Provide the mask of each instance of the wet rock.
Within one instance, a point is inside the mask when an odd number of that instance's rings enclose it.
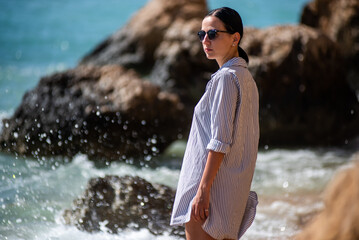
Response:
[[[289,146],[290,145],[313,145],[342,144],[358,135],[359,131],[359,104],[355,94],[345,80],[346,72],[342,62],[343,57],[337,44],[320,31],[303,25],[297,26],[277,26],[264,29],[246,28],[242,45],[247,51],[250,56],[249,68],[253,75],[259,88],[260,98],[261,144]]]
[[[359,0],[314,0],[306,5],[302,12],[301,21],[304,24],[321,30],[337,43],[345,58],[346,68],[348,73],[347,78],[353,89],[357,90],[357,94],[359,97],[359,17]]]
[[[357,156],[354,165],[347,169],[342,171],[338,174],[334,178],[325,191],[324,202],[325,200],[325,207],[304,229],[296,238],[298,240],[305,240],[309,239],[314,240],[334,240],[338,239],[347,240],[355,240],[359,239],[359,191],[358,185],[359,179],[359,156]]]
[[[132,18],[125,26],[100,44],[91,52],[81,60],[80,65],[96,65],[117,64],[128,68],[132,68],[142,75],[148,75],[151,81],[159,85],[162,89],[177,93],[190,109],[199,99],[211,74],[216,71],[217,65],[214,61],[208,61],[204,54],[196,33],[201,27],[201,23],[203,18],[207,12],[206,0],[179,0],[175,1],[159,0],[152,0],[136,14]]]
[[[63,215],[66,224],[74,225],[81,230],[90,232],[94,232],[106,229],[109,233],[117,233],[127,228],[138,230],[142,228],[147,228],[152,234],[159,235],[168,232],[174,235],[184,236],[184,229],[181,227],[169,227],[171,211],[174,199],[175,191],[163,185],[152,184],[141,178],[127,176],[123,177],[111,176],[107,176],[103,178],[95,178],[90,180],[87,188],[83,196],[74,201],[72,209],[66,210]]]
[[[88,67],[80,66],[80,67],[42,78],[37,87],[26,93],[21,104],[11,118],[4,120],[4,128],[0,137],[0,149],[25,155],[41,156],[54,155],[72,156],[78,153],[83,153],[95,159],[117,160],[132,157],[150,156],[160,152],[181,134],[188,124],[184,116],[184,107],[177,96],[163,91],[157,86],[140,78],[134,71],[125,69],[119,66]]]
[[[200,29],[202,20],[207,11],[206,0],[182,0],[176,1],[152,0],[132,18],[126,26],[101,43],[83,59],[77,68],[43,78],[35,89],[27,93],[13,117],[4,120],[4,128],[0,138],[0,150],[35,156],[54,155],[72,156],[82,152],[93,158],[100,158],[109,160],[157,154],[179,136],[186,136],[194,106],[204,91],[207,82],[218,67],[215,61],[206,59],[195,33]],[[258,84],[260,95],[260,109],[261,145],[278,146],[339,145],[348,143],[359,134],[359,101],[346,79],[355,79],[349,82],[353,86],[357,79],[356,74],[347,68],[348,60],[357,57],[348,58],[346,54],[357,47],[356,32],[356,14],[353,0],[347,3],[332,0],[336,7],[348,6],[348,20],[337,22],[336,34],[328,36],[323,32],[303,25],[295,26],[279,26],[262,29],[246,28],[242,46],[250,56],[249,68]],[[339,34],[342,28],[354,35]],[[147,77],[150,81],[142,81]],[[330,7],[328,11],[336,8]]]
[[[243,48],[248,51],[250,58],[249,68],[258,84],[260,93],[261,137],[260,144],[273,146],[304,145],[325,145],[344,144],[358,134],[359,130],[355,123],[358,119],[359,106],[355,94],[344,80],[347,76],[343,54],[335,42],[323,33],[305,26],[282,26],[265,29],[256,29],[246,28],[242,44]],[[176,93],[180,96],[181,101],[185,103],[189,118],[191,117],[193,107],[203,93],[205,84],[210,78],[210,74],[215,72],[219,68],[214,61],[206,59],[196,35],[206,10],[205,1],[167,1],[153,0],[135,15],[128,24],[101,44],[81,61],[81,64],[89,64],[100,65],[111,63],[122,64],[144,74],[148,74],[152,82],[156,83],[164,89]],[[152,35],[149,26],[156,32],[156,40]],[[130,54],[142,57],[129,58]]]

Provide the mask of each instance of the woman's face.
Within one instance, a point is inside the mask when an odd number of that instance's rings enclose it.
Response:
[[[221,67],[225,62],[234,57],[239,55],[238,54],[237,48],[240,35],[237,33],[233,34],[222,32],[217,32],[216,37],[212,40],[208,39],[208,34],[206,34],[204,40],[203,38],[202,44],[204,51],[208,59],[215,59]],[[201,30],[206,32],[210,30],[214,30],[214,29],[222,31],[226,31],[224,24],[221,20],[214,16],[209,16],[204,18],[202,22],[202,26]]]

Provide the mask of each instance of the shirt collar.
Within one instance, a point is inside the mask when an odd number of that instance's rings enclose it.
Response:
[[[247,63],[243,58],[239,57],[235,57],[231,59],[224,63],[221,68],[217,70],[213,75],[212,73],[212,77],[222,69],[227,67],[236,66],[241,66],[246,68],[248,67]]]

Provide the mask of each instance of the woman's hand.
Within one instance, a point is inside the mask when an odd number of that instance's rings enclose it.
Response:
[[[195,221],[200,222],[204,222],[207,218],[209,215],[209,207],[210,191],[208,190],[199,189],[194,199],[192,206],[192,210],[191,214]]]
[[[208,154],[207,160],[203,175],[196,195],[193,202],[191,215],[195,221],[200,222],[204,222],[208,218],[209,214],[209,210],[210,190],[213,182],[222,162],[224,157],[224,153],[216,152],[210,150]]]

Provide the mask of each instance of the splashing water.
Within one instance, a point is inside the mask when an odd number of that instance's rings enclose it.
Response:
[[[16,1],[0,1],[0,43],[0,132],[3,127],[1,119],[9,117],[20,102],[24,93],[35,86],[41,76],[75,66],[77,61],[107,36],[123,25],[135,11],[145,4],[148,0],[128,1],[109,0],[104,4],[89,0],[68,1],[49,1],[41,0],[31,1],[20,0]],[[124,230],[117,235],[106,233],[106,229],[101,232],[92,234],[83,232],[72,226],[66,226],[62,219],[62,212],[71,206],[73,200],[77,198],[85,191],[88,180],[93,177],[102,177],[108,174],[140,176],[153,183],[160,183],[176,188],[185,143],[176,143],[177,148],[162,159],[148,159],[159,162],[154,168],[138,167],[124,163],[112,163],[107,166],[98,167],[84,155],[78,155],[74,159],[50,158],[28,159],[0,153],[0,239],[22,240],[49,239],[77,239],[81,240],[112,239],[120,240],[143,239],[173,240],[178,238],[171,236],[155,236],[145,229],[138,231]],[[290,150],[275,149],[263,150],[259,154],[252,189],[258,192],[260,201],[255,222],[243,238],[248,240],[269,239],[287,239],[296,234],[311,213],[322,207],[320,194],[331,177],[341,168],[349,165],[352,153],[334,149],[308,149]],[[245,0],[241,1],[208,0],[209,8],[228,6],[236,9],[242,14],[245,26],[264,27],[277,24],[296,23],[299,19],[301,8],[308,0],[289,1],[279,0],[274,2]]]
[[[71,226],[65,226],[62,217],[63,211],[71,206],[72,201],[83,193],[90,178],[108,175],[126,175],[139,176],[153,183],[160,183],[175,188],[177,183],[180,169],[181,159],[170,155],[161,160],[162,164],[155,168],[140,168],[124,163],[113,163],[104,168],[96,168],[94,163],[81,154],[71,160],[59,158],[37,160],[18,158],[12,156],[0,154],[0,177],[1,181],[0,192],[0,236],[4,239],[68,239],[72,237],[78,239],[178,239],[172,236],[155,236],[145,229],[138,231],[124,230],[117,235],[111,235],[105,231],[93,234],[82,232]],[[258,192],[260,202],[256,219],[253,225],[246,234],[244,239],[286,239],[296,233],[299,229],[303,218],[322,207],[319,195],[329,180],[334,174],[339,169],[350,164],[350,153],[334,150],[327,151],[321,150],[270,150],[259,153],[252,189]]]

